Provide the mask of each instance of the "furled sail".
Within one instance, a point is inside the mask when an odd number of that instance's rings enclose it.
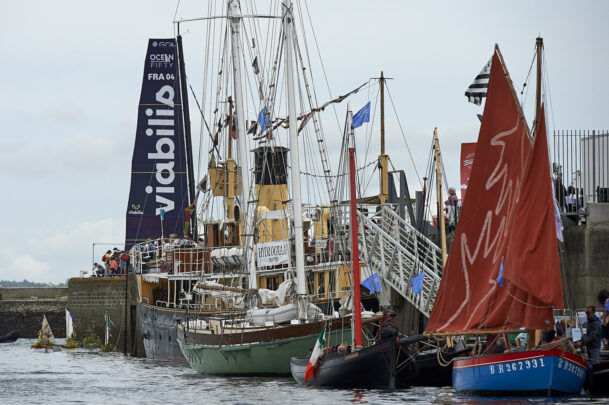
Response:
[[[533,197],[529,193],[541,193],[535,187],[544,181],[530,178],[540,176],[549,184],[547,158],[545,162],[537,162],[526,170],[531,148],[529,131],[498,49],[494,53],[486,103],[468,189],[468,204],[464,205],[432,313],[427,328],[427,332],[443,332],[499,329],[517,327],[544,329],[552,325],[552,309],[539,298],[535,289],[523,289],[522,281],[527,282],[535,277],[528,276],[518,277],[513,275],[521,270],[513,259],[523,247],[530,243],[540,246],[547,243],[539,238],[531,240],[527,225],[532,219],[533,212],[526,210]],[[530,256],[531,264],[522,270],[526,272],[534,271],[541,257],[535,253],[534,258]],[[508,245],[513,242],[514,246],[507,257]],[[503,269],[507,266],[513,266],[503,275]],[[522,238],[520,244],[515,243],[516,238]],[[550,251],[551,247],[544,248],[544,253]]]
[[[131,184],[126,217],[126,244],[128,248],[147,239],[172,234],[182,234],[184,227],[184,209],[189,206],[187,182],[187,160],[183,124],[180,86],[176,45],[176,39],[149,39],[139,106],[135,145],[133,150]]]

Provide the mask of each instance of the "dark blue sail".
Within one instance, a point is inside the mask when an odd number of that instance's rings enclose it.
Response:
[[[179,235],[183,234],[185,209],[189,204],[187,181],[187,161],[183,123],[176,40],[172,39],[150,39],[148,44],[138,114],[136,136],[132,161],[131,185],[126,216],[126,249],[149,238],[156,238],[174,233]]]

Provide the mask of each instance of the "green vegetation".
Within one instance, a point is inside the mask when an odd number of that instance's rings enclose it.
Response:
[[[70,349],[74,349],[80,347],[80,343],[76,340],[72,338],[67,338],[66,341],[66,343],[64,347]]]
[[[87,349],[96,348],[101,348],[102,346],[101,339],[97,336],[85,336],[82,341],[81,347],[85,348],[89,348]]]
[[[101,349],[103,352],[107,352],[114,351],[115,347],[110,342],[107,344],[102,346]]]

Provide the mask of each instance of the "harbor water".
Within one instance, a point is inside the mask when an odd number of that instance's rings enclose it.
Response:
[[[457,395],[451,387],[438,388],[418,387],[408,389],[384,390],[347,390],[302,388],[289,378],[224,377],[199,375],[187,366],[164,363],[139,358],[127,357],[120,353],[105,353],[79,349],[72,351],[47,352],[29,348],[36,341],[31,339],[21,339],[14,343],[0,345],[0,404],[60,404],[73,403],[96,404],[263,404],[379,404],[436,403],[447,404],[456,403],[467,404],[490,403],[575,403],[598,404],[609,402],[609,398],[590,397],[585,395],[561,398],[474,398]]]

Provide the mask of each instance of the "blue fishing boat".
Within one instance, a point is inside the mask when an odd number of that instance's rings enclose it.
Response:
[[[488,93],[467,194],[467,201],[464,205],[436,300],[427,328],[427,333],[438,338],[442,336],[474,335],[480,346],[475,355],[457,358],[453,364],[452,383],[457,392],[498,395],[548,395],[580,393],[586,377],[587,363],[565,339],[545,343],[536,347],[532,344],[528,349],[511,349],[505,335],[523,328],[531,330],[552,330],[555,324],[553,309],[565,309],[557,238],[560,227],[556,225],[545,122],[544,108],[541,104],[534,125],[534,136],[530,133],[500,51],[496,46],[489,72],[480,75],[477,79],[488,83]]]
[[[555,348],[550,350],[535,350],[476,357],[470,357],[456,361],[453,367],[453,384],[459,392],[468,392],[502,394],[510,394],[516,391],[522,395],[548,394],[552,395],[563,394],[572,394],[580,392],[586,376],[586,362],[579,356]]]

